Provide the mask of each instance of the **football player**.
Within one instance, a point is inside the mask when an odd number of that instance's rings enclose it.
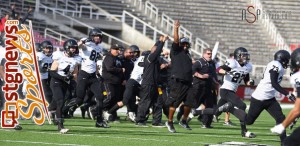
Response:
[[[50,104],[52,100],[52,92],[50,88],[50,84],[49,71],[53,62],[52,56],[53,50],[53,46],[51,42],[49,41],[43,41],[39,46],[42,51],[37,53],[37,58],[39,65],[39,69],[42,81],[43,90],[47,101]]]
[[[103,49],[101,44],[103,35],[101,30],[98,28],[93,28],[89,33],[89,39],[85,40],[80,40],[78,44],[80,51],[80,55],[82,59],[81,69],[78,75],[76,91],[77,97],[76,99],[69,101],[71,102],[67,105],[72,109],[69,109],[73,111],[82,104],[88,88],[92,91],[97,102],[97,120],[95,126],[96,127],[98,127],[109,128],[108,124],[104,121],[102,117],[103,99],[103,92],[102,92],[100,80],[98,80],[96,76],[97,72],[97,67],[96,63]]]
[[[64,101],[65,95],[67,90],[70,85],[70,79],[71,81],[74,77],[76,78],[78,70],[78,63],[75,58],[75,53],[78,49],[78,45],[76,41],[72,39],[70,39],[64,42],[64,51],[65,49],[64,55],[60,58],[59,59],[55,58],[50,70],[50,74],[52,78],[50,84],[50,86],[53,92],[53,97],[56,104],[56,115],[58,123],[58,128],[59,132],[63,134],[68,132],[70,130],[65,128],[64,128],[62,116],[62,109],[64,105]]]
[[[218,70],[219,74],[224,74],[224,82],[222,86],[220,88],[220,94],[221,98],[218,103],[218,109],[216,113],[217,118],[221,113],[220,111],[227,111],[223,109],[226,109],[234,115],[240,120],[241,129],[241,133],[242,137],[254,138],[256,135],[252,133],[247,130],[245,121],[246,119],[246,112],[245,114],[246,105],[236,94],[237,88],[243,79],[246,85],[250,85],[254,83],[254,82],[250,80],[249,73],[251,73],[252,69],[252,64],[248,61],[250,60],[250,56],[247,50],[248,49],[242,48],[244,47],[240,47],[234,50],[234,59],[228,59],[225,64],[221,66]]]
[[[281,81],[284,74],[284,69],[288,68],[288,64],[290,59],[290,54],[288,51],[284,50],[280,50],[276,52],[274,56],[274,60],[269,63],[268,64],[265,71],[264,72],[263,77],[253,93],[251,99],[250,106],[247,117],[247,122],[246,120],[247,125],[252,125],[258,117],[263,110],[265,110],[275,119],[276,123],[277,124],[281,123],[285,118],[285,117],[280,106],[275,97],[275,92],[277,91],[284,95],[289,97],[294,96],[280,86],[279,84]],[[280,136],[281,141],[282,143],[286,136],[286,132],[284,132],[280,135]]]
[[[294,89],[297,94],[297,98],[290,97],[290,100],[295,101],[295,103],[294,107],[290,112],[286,118],[282,123],[275,126],[271,129],[271,131],[272,133],[281,134],[285,133],[285,128],[293,122],[296,118],[300,116],[300,48],[298,48],[292,52],[291,57],[291,70],[294,72],[290,79],[291,84],[293,85]],[[300,141],[299,137],[300,133],[300,127],[298,127],[298,128],[294,130],[290,136],[286,137],[286,138],[283,145],[286,146],[296,146],[300,145]]]

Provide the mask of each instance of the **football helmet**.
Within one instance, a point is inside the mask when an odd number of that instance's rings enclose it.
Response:
[[[298,48],[294,50],[291,55],[291,69],[294,73],[296,71],[300,68],[300,48]]]
[[[36,52],[42,52],[41,44],[39,43],[35,43],[35,46]]]
[[[78,46],[77,41],[73,39],[68,39],[70,40],[65,41],[63,47],[64,47],[64,51],[70,56],[68,57],[74,57],[78,51]],[[70,48],[75,48],[75,51],[71,51]]]
[[[103,34],[100,28],[95,28],[91,30],[90,29],[89,36],[89,40],[93,41],[94,42],[95,42],[94,37],[95,36],[99,36],[100,38],[100,42],[99,43],[103,42],[102,41]]]
[[[288,67],[289,61],[291,57],[290,53],[288,51],[284,50],[280,50],[276,52],[274,56],[274,60],[276,60],[280,62],[285,69]]]
[[[47,56],[51,56],[53,52],[53,46],[51,42],[46,40],[44,41],[40,44],[40,51],[41,49],[43,53]]]
[[[244,65],[248,63],[250,59],[250,55],[247,50],[247,49],[243,47],[238,47],[240,48],[235,49],[234,54],[234,59],[238,61],[241,65]]]

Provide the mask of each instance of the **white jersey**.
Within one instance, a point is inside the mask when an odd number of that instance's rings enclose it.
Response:
[[[64,56],[64,52],[62,51],[56,51],[51,55],[53,56],[53,60],[58,60]],[[76,61],[77,64],[81,64],[82,60],[82,57],[78,55],[75,55],[74,57]]]
[[[275,60],[268,63],[268,64],[265,71],[264,72],[263,77],[260,81],[258,85],[252,95],[252,97],[258,100],[267,100],[275,97],[276,90],[272,87],[271,83],[271,79],[270,70],[272,70],[278,73],[279,73],[277,82],[280,83],[284,74],[284,69],[280,62]]]
[[[96,45],[95,43],[91,42],[86,42],[85,44],[87,49],[86,50],[80,49],[80,55],[82,58],[82,63],[81,70],[82,70],[88,73],[94,73],[96,70],[96,63],[97,59],[100,55],[101,54],[103,49],[101,45],[100,44]]]
[[[247,65],[242,66],[234,59],[228,59],[225,65],[226,65],[231,68],[231,74],[228,74],[224,75],[224,81],[221,87],[219,88],[224,89],[230,90],[236,92],[237,89],[241,82],[247,75],[247,74],[251,73],[252,69],[252,64],[250,63],[245,64]]]
[[[294,73],[290,78],[290,82],[293,87],[296,88],[295,92],[297,92],[297,88],[299,88],[300,86],[300,72],[296,72],[298,73]],[[299,97],[300,93],[294,93],[295,96]]]
[[[42,52],[38,52],[37,55],[37,57],[38,61],[42,63],[40,66],[44,69],[50,69],[53,62],[52,55],[51,56],[47,56],[43,53]],[[43,73],[39,73],[41,74],[41,79],[48,79],[48,77],[49,73],[47,72]]]
[[[53,59],[53,60],[57,60],[64,56],[64,52],[62,51],[56,51],[52,53]]]
[[[66,76],[74,71],[75,67],[77,63],[76,58],[74,57],[68,57],[64,55],[64,56],[57,60],[58,64],[58,68],[57,73],[62,76]]]
[[[135,60],[134,67],[131,74],[130,78],[135,80],[141,84],[142,80],[142,78],[144,67],[139,65],[139,63],[142,64],[144,63],[144,60],[145,56],[140,56],[136,61]]]

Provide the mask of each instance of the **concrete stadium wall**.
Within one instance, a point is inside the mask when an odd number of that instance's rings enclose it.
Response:
[[[124,23],[123,22],[122,29],[121,38],[125,41],[132,43],[130,44],[134,44],[138,46],[139,46],[140,49],[144,51],[145,50],[150,50],[151,48],[155,43],[153,40],[145,36],[140,32],[134,29],[128,25]]]

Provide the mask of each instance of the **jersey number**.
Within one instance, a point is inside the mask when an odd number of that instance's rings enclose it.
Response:
[[[242,80],[245,76],[245,74],[242,74],[238,72],[233,72],[233,76],[231,81],[235,83],[241,83]]]
[[[96,50],[92,50],[91,52],[90,59],[91,60],[96,62],[99,57],[100,57],[100,53],[95,51]]]
[[[70,70],[70,65],[68,65],[64,70],[63,68],[63,72],[66,74],[68,74]]]
[[[52,63],[44,63],[42,68],[45,69],[47,69],[51,67]]]

